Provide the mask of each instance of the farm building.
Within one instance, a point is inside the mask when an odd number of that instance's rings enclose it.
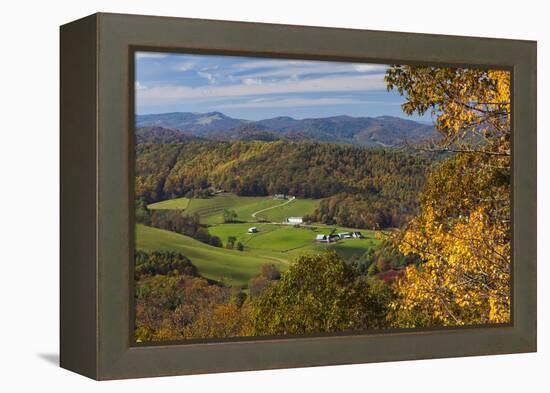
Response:
[[[256,233],[258,232],[257,227],[252,227],[248,229],[248,233]]]
[[[287,199],[287,195],[285,194],[274,194],[273,198],[276,199]]]
[[[341,239],[353,239],[351,238],[358,239],[362,239],[365,237],[359,231],[355,231],[353,232],[348,232],[338,233],[338,237]]]
[[[317,235],[315,240],[319,243],[329,243],[338,241],[340,239],[338,235],[334,234],[326,235],[321,234]]]
[[[287,219],[288,223],[295,224],[302,224],[303,222],[303,221],[302,217],[290,217]]]

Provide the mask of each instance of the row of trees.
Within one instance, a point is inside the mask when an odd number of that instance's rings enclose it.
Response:
[[[417,212],[417,201],[411,199],[403,200],[395,198],[387,198],[378,194],[358,194],[340,193],[323,199],[320,203],[318,208],[311,214],[304,217],[304,220],[311,222],[318,222],[330,225],[336,225],[354,228],[363,228],[377,230],[385,228],[397,228],[402,226],[408,222]]]
[[[244,244],[241,242],[236,240],[238,239],[234,236],[228,236],[227,240],[226,245],[225,247],[228,249],[235,249],[239,251],[244,251]]]
[[[217,247],[223,247],[222,240],[218,237],[210,234],[205,226],[200,223],[200,218],[198,214],[188,215],[179,210],[148,210],[143,203],[138,203],[136,207],[136,221],[138,223],[174,232],[188,236],[207,244]]]
[[[188,258],[181,254],[170,251],[158,251],[148,252],[141,250],[137,250],[135,254],[134,272],[135,280],[139,281],[145,278],[158,275],[171,276],[185,275],[190,276],[198,276],[198,269],[191,262]]]

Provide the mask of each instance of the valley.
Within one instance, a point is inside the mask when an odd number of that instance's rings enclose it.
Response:
[[[511,323],[510,283],[513,229],[510,223],[512,180],[511,72],[477,67],[354,63],[311,60],[259,58],[213,54],[145,53],[136,58],[134,137],[134,183],[135,249],[133,274],[135,282],[135,341],[140,342],[235,338],[361,332],[383,329],[428,328]]]
[[[298,127],[319,127],[318,140],[261,139],[244,140],[231,137],[218,139],[221,132],[228,136],[235,131],[235,126],[249,130],[258,129],[259,124],[251,122],[235,122],[220,114],[166,114],[138,117],[138,142],[136,146],[136,244],[138,250],[176,252],[188,258],[202,276],[210,280],[243,289],[258,275],[262,266],[271,264],[283,273],[297,256],[331,250],[347,261],[357,261],[378,248],[382,242],[380,233],[402,225],[417,211],[418,191],[423,186],[425,173],[433,162],[431,157],[391,148],[376,148],[323,141],[323,130],[332,127],[345,129],[349,139],[360,134],[360,127],[371,124],[372,120],[344,117],[298,121],[286,118],[260,122],[272,132],[289,135]],[[416,129],[419,125],[409,121],[403,124]],[[394,119],[383,118],[376,122],[389,122]],[[176,129],[161,128],[166,126],[180,127]]]
[[[206,278],[234,286],[245,287],[249,281],[258,274],[262,264],[273,264],[283,272],[294,257],[306,253],[333,250],[343,258],[358,257],[379,244],[375,231],[360,229],[363,239],[341,239],[328,243],[321,243],[316,240],[318,235],[324,235],[357,231],[357,229],[315,223],[298,225],[289,224],[286,220],[290,217],[302,217],[313,212],[319,204],[319,200],[311,200],[298,198],[283,200],[270,197],[241,197],[228,193],[224,193],[208,198],[180,198],[155,203],[148,206],[149,210],[181,210],[183,214],[198,215],[201,223],[205,224],[210,235],[218,237],[226,247],[216,247],[206,244],[184,235],[139,224],[136,231],[136,244],[138,249],[149,251],[158,250],[179,252],[188,257],[199,270],[200,274]],[[237,213],[235,222],[225,224],[223,211],[230,209]],[[234,244],[243,244],[242,250],[226,248],[230,238]],[[252,228],[256,228],[254,233],[248,232]]]

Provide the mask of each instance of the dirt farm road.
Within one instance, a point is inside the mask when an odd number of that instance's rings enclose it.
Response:
[[[279,205],[274,206],[263,209],[262,209],[251,214],[252,217],[256,219],[256,215],[265,211],[271,210],[272,209],[281,207],[288,204],[292,202],[296,199],[295,197],[291,197],[289,200]]]

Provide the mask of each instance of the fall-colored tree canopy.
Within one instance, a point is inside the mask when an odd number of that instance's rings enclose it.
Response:
[[[297,259],[276,285],[268,287],[259,298],[252,303],[251,321],[251,334],[256,335],[269,335],[314,333],[381,328],[387,325],[385,307],[390,294],[379,287],[379,283],[369,280],[340,258],[333,251],[318,255],[304,255]]]
[[[259,276],[251,284],[251,296],[219,284],[211,284],[197,276],[197,271],[183,256],[159,252],[147,253],[139,251],[140,273],[136,291],[136,339],[144,341],[173,340],[195,338],[212,338],[257,335],[302,334],[388,327],[386,308],[392,295],[388,287],[379,280],[361,275],[357,269],[344,261],[333,252],[299,257],[283,275],[269,263],[262,266]],[[184,261],[185,269],[153,269],[141,268],[171,257]],[[264,284],[258,288],[259,279]]]
[[[442,161],[430,174],[421,197],[421,212],[395,240],[403,253],[418,255],[423,262],[408,267],[396,286],[397,298],[392,305],[392,316],[400,327],[505,323],[510,321],[510,265],[511,261],[510,184],[511,133],[510,124],[510,78],[509,72],[453,68],[394,66],[387,72],[386,79],[389,90],[395,88],[407,98],[402,108],[407,114],[431,112],[444,139],[426,148],[453,153],[450,157]]]

